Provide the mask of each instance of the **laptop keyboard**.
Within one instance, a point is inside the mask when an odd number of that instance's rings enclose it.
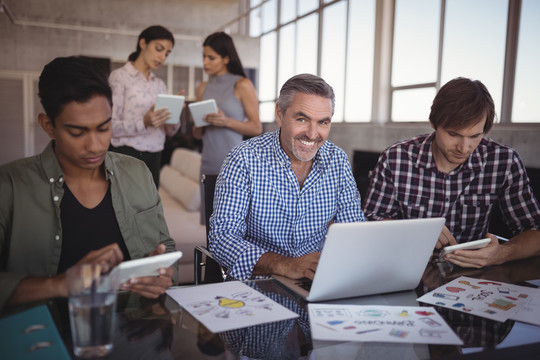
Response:
[[[295,284],[308,291],[310,291],[311,286],[312,284],[312,280],[307,278],[303,278],[296,281]]]

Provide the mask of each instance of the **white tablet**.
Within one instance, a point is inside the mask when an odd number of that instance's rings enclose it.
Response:
[[[116,273],[118,274],[118,286],[132,278],[146,276],[155,276],[159,275],[158,270],[162,268],[168,268],[181,258],[183,252],[179,251],[172,252],[163,254],[122,262],[111,271],[111,274]]]
[[[158,94],[156,100],[154,111],[159,110],[163,108],[167,108],[171,115],[169,119],[164,123],[169,124],[176,124],[179,122],[182,109],[185,100],[185,96],[176,95]]]
[[[213,113],[217,113],[218,111],[217,105],[214,99],[205,100],[188,104],[189,109],[196,127],[202,127],[211,125],[203,119],[208,114]]]
[[[462,249],[463,250],[473,250],[483,248],[487,246],[490,243],[491,239],[489,238],[483,238],[485,239],[481,239],[464,243],[444,247],[442,253],[441,251],[440,257],[442,257],[448,253],[453,252],[453,251]]]

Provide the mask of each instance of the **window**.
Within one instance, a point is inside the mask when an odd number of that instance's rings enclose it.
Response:
[[[444,42],[441,77],[441,85],[456,77],[466,77],[479,80],[484,83],[492,96],[495,103],[496,113],[500,115],[503,84],[505,47],[508,0],[454,0],[446,2],[446,17],[444,33]]]
[[[251,11],[249,17],[249,21],[250,25],[249,28],[249,35],[252,37],[257,37],[261,35],[261,9],[260,7],[253,10]],[[262,0],[250,0],[250,4],[251,8],[253,8],[257,6],[261,3]]]
[[[504,122],[540,123],[540,90],[537,85],[540,81],[540,69],[537,65],[540,39],[540,2],[536,0],[312,0],[273,0],[265,2],[251,0],[251,7],[259,5],[250,15],[250,19],[257,19],[249,25],[259,27],[258,33],[261,38],[260,96],[263,103],[273,104],[284,81],[292,75],[305,72],[320,75],[333,87],[336,94],[336,109],[333,122],[427,122],[432,100],[440,86],[452,79],[461,76],[480,80],[487,86],[495,102],[497,115]],[[273,120],[273,115],[261,119],[268,121]]]
[[[267,107],[263,105],[265,101],[273,101],[277,98],[276,87],[276,78],[275,74],[276,70],[276,51],[277,37],[275,31],[261,37],[260,42],[260,60],[259,83],[259,92],[258,90],[259,100],[263,103],[260,107],[260,115],[261,121],[273,121],[274,119],[273,113],[269,113]],[[263,110],[267,110],[264,113]]]
[[[262,25],[261,29],[263,33],[267,32],[276,28],[277,22],[277,0],[270,0],[262,5],[262,12],[261,25]]]
[[[281,24],[285,24],[290,21],[294,20],[296,17],[296,0],[291,0],[287,1],[282,1],[281,4],[280,22]]]
[[[1,144],[0,161],[0,166],[16,159],[24,157],[24,147],[18,146],[18,144],[24,143],[24,123],[19,119],[23,119],[24,113],[23,114],[24,104],[23,91],[24,79],[12,78],[4,78],[0,76],[0,104],[4,110],[0,124],[2,125],[2,131],[0,135]]]
[[[173,95],[182,90],[186,91],[183,95],[188,96],[189,90],[189,67],[185,66],[173,66],[173,80],[172,89]]]
[[[295,57],[291,54],[295,54],[296,44],[296,35],[295,37],[296,29],[296,24],[292,23],[280,29],[279,54],[280,54],[278,62],[279,64],[277,71],[278,71],[278,84],[282,84],[288,79],[296,73],[295,68]],[[289,53],[289,56],[285,55]]]
[[[160,66],[160,67],[156,69],[152,69],[152,71],[156,77],[163,80],[166,84],[167,83],[168,77],[168,66],[166,65],[162,66]]]
[[[437,70],[440,18],[440,2],[431,0],[397,0],[396,4],[394,30],[392,82],[393,87],[408,85],[416,83],[435,83],[437,78]]]
[[[323,16],[322,48],[321,55],[321,77],[325,79],[333,88],[335,95],[335,108],[334,117],[337,119],[343,119],[343,110],[345,83],[345,54],[346,46],[347,6],[346,2],[339,2],[324,9]],[[336,54],[343,54],[337,57]]]
[[[418,121],[428,121],[432,101],[436,94],[435,87],[430,87],[426,88],[421,88],[406,90],[396,90],[393,92],[392,115],[392,120],[395,121],[409,122]]]
[[[301,19],[297,23],[296,43],[295,62],[295,73],[306,73],[317,74],[318,53],[318,38],[316,34],[318,34],[318,24],[319,18],[317,12]],[[291,56],[288,54],[284,54],[281,56]],[[279,84],[280,87],[283,84]]]
[[[319,1],[317,0],[298,0],[298,15],[302,16],[309,12],[310,12],[317,9],[319,5]],[[283,2],[287,2],[289,0],[285,1],[281,1]]]
[[[526,122],[528,123],[540,121],[540,89],[538,85],[540,82],[540,74],[538,62],[540,55],[540,21],[538,21],[540,12],[540,2],[536,0],[523,0],[522,4],[516,67],[516,75],[514,87],[514,92],[512,112],[512,122]]]
[[[39,124],[38,120],[38,114],[44,112],[38,96],[38,85],[39,73],[27,72],[20,72],[0,71],[0,104],[3,110],[3,115],[0,119],[0,125],[2,129],[0,133],[0,166],[20,158],[30,156],[42,152],[50,140],[49,136],[43,130]]]
[[[205,75],[204,71],[202,67],[195,67],[194,71],[195,73],[195,88],[197,88],[203,81],[203,79]]]
[[[350,122],[366,122],[370,121],[371,115],[372,93],[373,87],[373,65],[375,33],[375,1],[349,0],[348,27],[347,56],[345,77],[344,114],[344,120]]]

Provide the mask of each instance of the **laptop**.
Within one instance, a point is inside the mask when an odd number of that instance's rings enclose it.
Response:
[[[377,221],[348,223],[334,223],[329,227],[314,278],[308,290],[306,286],[306,280],[293,280],[282,276],[274,275],[276,279],[308,301],[313,302],[408,290],[414,289],[419,283],[431,256],[446,219],[440,218]]]

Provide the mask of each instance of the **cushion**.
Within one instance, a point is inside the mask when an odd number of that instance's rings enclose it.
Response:
[[[200,179],[201,154],[195,151],[190,150],[185,148],[176,148],[171,156],[170,165],[171,166],[178,171],[183,175],[194,181],[198,183]]]
[[[200,208],[201,199],[200,198],[200,187],[198,182],[196,182],[185,176],[180,172],[168,165],[164,165],[161,170],[160,177],[160,187],[162,187],[176,200],[189,211],[198,211]]]

